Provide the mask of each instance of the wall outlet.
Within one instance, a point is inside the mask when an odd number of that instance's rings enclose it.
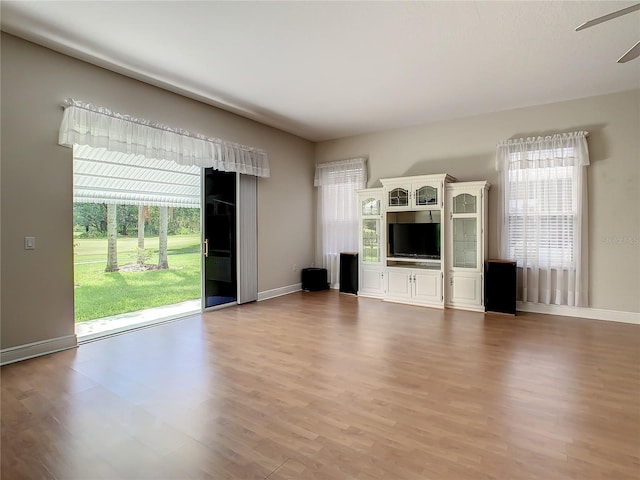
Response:
[[[297,264],[294,263],[292,266],[292,271],[295,271],[293,272],[297,271]]]
[[[24,249],[27,250],[34,250],[35,248],[35,237],[25,237],[24,240]]]

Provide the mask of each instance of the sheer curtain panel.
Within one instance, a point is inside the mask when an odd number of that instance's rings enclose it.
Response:
[[[502,185],[499,219],[499,249],[501,257],[516,260],[521,272],[519,284],[519,298],[526,302],[575,306],[588,306],[587,193],[586,168],[589,164],[587,132],[575,132],[543,137],[509,140],[499,144],[497,149],[496,166],[501,173]]]
[[[262,150],[231,142],[209,137],[122,114],[73,99],[67,99],[63,105],[65,109],[59,133],[59,144],[70,148],[75,144],[130,154],[142,155],[148,158],[169,160],[184,165],[195,165],[201,167],[211,167],[220,171],[236,172],[261,177],[269,177],[270,173],[267,153]]]
[[[318,187],[317,196],[318,209],[317,224],[316,259],[318,264],[327,269],[330,283],[332,288],[337,288],[339,280],[339,257],[341,252],[358,250],[358,215],[356,190],[365,188],[367,183],[366,158],[355,158],[348,160],[320,164],[316,166],[314,185]]]

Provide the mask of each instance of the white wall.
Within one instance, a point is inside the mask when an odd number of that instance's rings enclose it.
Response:
[[[640,89],[627,92],[495,113],[485,115],[322,142],[316,145],[316,161],[320,163],[367,154],[369,158],[369,187],[379,186],[379,178],[447,172],[462,181],[487,180],[492,184],[489,206],[489,248],[491,257],[497,257],[496,205],[500,194],[500,179],[495,167],[496,143],[507,139],[581,130],[588,130],[591,165],[588,170],[589,208],[589,226],[590,304],[592,308],[640,313]]]
[[[265,291],[299,283],[300,267],[312,264],[314,233],[313,144],[295,136],[63,55],[6,34],[2,34],[1,53],[1,122],[2,144],[1,210],[2,302],[1,349],[72,335],[74,331],[72,223],[72,150],[57,145],[58,130],[62,116],[61,102],[69,96],[120,112],[200,133],[265,149],[270,157],[271,177],[258,179],[258,291]],[[24,236],[36,236],[36,251],[24,251],[23,246]],[[298,265],[298,271],[291,270],[293,263]]]

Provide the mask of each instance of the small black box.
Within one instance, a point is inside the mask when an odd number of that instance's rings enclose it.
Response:
[[[318,291],[328,289],[329,285],[327,279],[327,269],[323,268],[304,268],[301,273],[302,287],[303,290],[312,291]]]

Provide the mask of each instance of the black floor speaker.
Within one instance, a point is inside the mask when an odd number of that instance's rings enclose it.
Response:
[[[485,280],[485,310],[488,312],[494,312],[516,315],[516,262],[507,260],[489,260],[486,265]]]
[[[357,294],[358,290],[358,253],[348,252],[344,252],[340,254],[340,280],[339,291],[343,293]]]

